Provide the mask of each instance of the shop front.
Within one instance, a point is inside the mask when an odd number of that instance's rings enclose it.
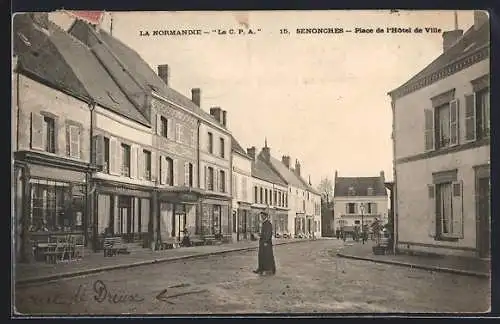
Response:
[[[39,153],[24,151],[26,152],[16,152],[14,174],[14,224],[16,231],[15,240],[16,258],[20,260],[29,261],[32,257],[37,255],[36,247],[41,243],[48,243],[56,236],[70,237],[87,246],[90,237],[86,236],[90,211],[87,207],[87,180],[89,173],[89,165],[85,163],[66,159],[54,156],[46,156]]]
[[[159,216],[157,220],[158,222],[156,227],[157,231],[156,236],[159,240],[161,242],[165,243],[173,241],[181,242],[185,234],[185,229],[191,235],[196,232],[196,216],[198,213],[200,197],[200,192],[191,188],[191,189],[176,191],[160,191],[158,199],[159,203]]]
[[[204,197],[201,202],[201,213],[197,214],[195,235],[206,237],[213,237],[216,239],[221,239],[225,238],[230,239],[232,227],[231,212],[231,202],[230,198],[226,197],[217,198],[213,197]]]
[[[100,243],[105,235],[116,236],[122,237],[125,242],[130,243],[138,243],[147,241],[152,232],[151,208],[152,188],[125,183],[105,181],[106,180],[95,179],[95,202],[96,216],[92,228],[95,239],[96,249],[99,249]],[[144,243],[144,248],[148,243]]]
[[[267,208],[261,208],[252,206],[251,211],[249,217],[249,231],[250,235],[253,234],[259,234],[260,236],[261,226],[262,222],[260,216],[261,212],[266,212],[270,214],[271,220],[272,222],[272,215],[271,211]]]
[[[251,204],[246,203],[242,202],[238,202],[238,206],[237,210],[233,211],[236,217],[233,217],[233,226],[236,230],[237,237],[237,241],[250,239],[249,235],[251,226],[250,225]]]
[[[282,211],[276,210],[274,213],[272,222],[273,226],[273,232],[281,237],[285,234],[289,234],[288,227],[288,212],[286,211]]]
[[[301,213],[297,213],[295,219],[295,236],[305,235],[306,233],[306,219],[305,214]]]

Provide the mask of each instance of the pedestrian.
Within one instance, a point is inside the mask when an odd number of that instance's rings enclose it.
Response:
[[[269,220],[269,216],[266,212],[261,212],[260,214],[262,222],[262,228],[260,237],[259,241],[258,262],[258,268],[252,272],[259,274],[270,273],[274,275],[276,272],[276,268],[272,246],[272,225]]]
[[[183,233],[184,234],[183,237],[181,245],[185,247],[190,247],[191,245],[190,237],[189,232],[187,228],[184,228]]]

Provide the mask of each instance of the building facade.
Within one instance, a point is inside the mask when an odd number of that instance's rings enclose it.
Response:
[[[397,249],[428,252],[442,254],[451,254],[486,257],[490,255],[490,126],[489,75],[489,26],[487,13],[474,12],[474,25],[463,34],[461,29],[443,33],[443,53],[432,63],[403,85],[389,93],[392,99],[395,195],[395,232]]]
[[[252,173],[252,166],[253,158],[249,156],[239,143],[232,137],[232,198],[232,230],[233,240],[237,241],[247,239],[250,228],[249,224],[252,202],[253,204],[252,195],[253,182]]]
[[[335,215],[334,232],[342,231],[344,232],[369,231],[371,224],[377,219],[383,223],[387,223],[388,211],[388,198],[387,191],[385,187],[385,176],[382,170],[379,177],[339,177],[336,170],[334,184],[334,193],[333,202]]]

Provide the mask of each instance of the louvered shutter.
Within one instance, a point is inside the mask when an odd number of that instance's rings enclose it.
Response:
[[[214,169],[214,191],[220,191],[219,180],[219,171],[218,169]]]
[[[145,159],[145,155],[144,150],[140,147],[138,147],[137,158],[137,178],[143,180],[141,179],[145,179],[146,166],[145,163],[146,163]]]
[[[93,162],[98,166],[100,166],[104,165],[104,137],[101,135],[95,135],[94,138]]]
[[[459,238],[463,238],[463,198],[462,200],[463,194],[463,186],[462,181],[452,182],[452,218],[453,216],[452,225],[452,230],[453,236]]]
[[[193,187],[194,187],[198,188],[199,186],[197,180],[198,182],[198,164],[194,163],[193,164],[193,170],[192,174],[193,180]]]
[[[175,131],[173,123],[173,120],[170,118],[168,118],[167,121],[167,137],[172,140],[176,139],[175,138]]]
[[[177,159],[173,159],[172,161],[173,173],[173,184],[174,186],[178,186],[179,184],[179,164]]]
[[[459,104],[458,99],[457,99],[450,101],[450,146],[454,146],[459,144]]]
[[[206,190],[208,190],[209,181],[208,168],[207,166],[204,166],[204,177],[205,179],[203,188]]]
[[[161,116],[162,115],[158,114],[156,116],[156,134],[158,135],[162,135],[162,123]]]
[[[122,154],[123,154],[122,150],[123,151],[121,144],[117,139],[115,142],[116,150],[117,154],[115,156],[117,172],[119,174],[121,174],[122,167],[123,161]]]
[[[113,175],[118,175],[120,172],[118,162],[119,161],[117,156],[121,153],[118,149],[118,142],[116,138],[112,137],[111,137],[109,141],[109,152],[110,150],[109,157],[110,161],[109,162],[109,173]]]
[[[130,174],[131,178],[137,179],[138,175],[138,162],[137,164],[138,158],[138,147],[135,145],[131,145],[130,148]]]
[[[431,237],[435,239],[436,237],[436,198],[435,185],[431,184],[429,184],[427,188],[428,190],[428,209],[427,213],[428,217],[429,235]]]
[[[158,163],[157,155],[155,151],[152,151],[151,154],[151,180],[154,181],[157,179],[158,179],[157,174],[158,167],[159,161]]]
[[[225,193],[231,193],[231,176],[229,172],[225,172]],[[235,184],[236,186],[236,183]]]
[[[44,123],[44,117],[38,113],[32,111],[31,116],[31,148],[34,149],[44,150],[45,148],[45,143],[46,137],[44,131],[43,133]]]
[[[467,142],[476,140],[476,97],[475,93],[465,96],[465,139]]]
[[[166,184],[167,180],[167,171],[168,173],[167,166],[167,162],[164,156],[160,156],[160,168],[159,172],[160,184]]]
[[[429,151],[434,149],[435,145],[434,132],[434,110],[430,109],[425,109],[424,111],[425,125],[425,135],[424,133],[425,141],[425,151]]]
[[[189,164],[190,163],[186,162],[184,164],[184,185],[188,187],[189,187]]]

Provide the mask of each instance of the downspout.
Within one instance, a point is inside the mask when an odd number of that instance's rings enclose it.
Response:
[[[93,186],[92,175],[96,163],[95,158],[93,136],[94,138],[94,119],[95,101],[91,98],[88,104],[90,112],[90,126],[89,135],[90,145],[89,149],[90,155],[88,172],[86,173],[87,191],[86,216],[92,218],[92,235],[91,242],[93,251],[97,253],[97,232],[98,228],[97,209],[97,192],[90,192]],[[88,245],[88,240],[87,236],[88,230],[88,220],[86,220],[86,224],[84,227],[86,231],[85,235],[86,241],[86,245]]]
[[[393,161],[393,185],[391,193],[393,200],[391,205],[393,220],[393,252],[395,255],[397,251],[398,239],[398,226],[399,228],[397,205],[397,187],[396,164],[396,149],[395,140],[396,142],[395,135],[395,101],[391,99],[392,119],[393,119],[392,126],[392,131],[391,135],[392,139]]]
[[[17,122],[16,129],[16,151],[20,150],[19,149],[20,129],[19,124],[20,126],[20,95],[19,93],[20,89],[19,84],[20,86],[20,77],[16,67],[14,71],[16,75],[16,103],[17,111],[16,118]]]
[[[229,171],[227,177],[229,177],[229,183],[230,185],[228,189],[229,189],[230,198],[229,198],[228,225],[228,236],[232,236],[232,227],[234,226],[232,223],[233,208],[232,204],[233,186],[232,179],[233,169],[233,165],[232,144],[232,137],[231,135],[227,138],[229,138],[231,142],[229,146],[229,163],[230,163],[229,167]],[[236,216],[236,220],[237,222],[237,218]]]
[[[197,147],[196,149],[197,159],[197,186],[200,190],[201,192],[201,176],[200,155],[200,134],[201,122],[198,118],[197,121],[197,139],[196,143]],[[204,231],[203,226],[202,215],[203,217],[202,202],[202,198],[200,195],[200,199],[198,205],[200,232],[199,234],[203,235]]]

